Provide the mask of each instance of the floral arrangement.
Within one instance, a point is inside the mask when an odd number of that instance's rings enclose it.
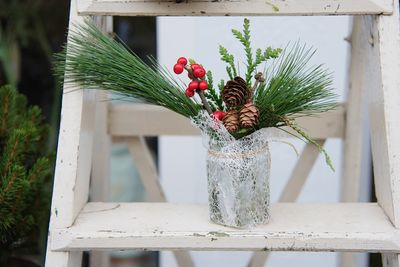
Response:
[[[333,109],[336,105],[335,96],[331,87],[332,81],[331,74],[321,65],[309,67],[308,63],[315,51],[297,43],[284,49],[270,47],[253,50],[251,43],[250,22],[244,18],[243,31],[232,29],[233,36],[243,45],[246,60],[244,73],[240,73],[235,57],[224,46],[218,46],[221,59],[226,65],[227,81],[222,80],[215,86],[212,73],[196,61],[182,57],[178,58],[172,70],[177,75],[187,74],[191,81],[186,86],[165,68],[159,65],[155,59],[150,58],[151,64],[147,64],[139,58],[121,42],[115,40],[97,28],[92,21],[87,21],[82,25],[75,25],[76,29],[70,34],[65,53],[58,55],[58,66],[56,72],[66,84],[77,84],[87,88],[99,88],[115,92],[126,97],[138,99],[148,103],[165,107],[188,118],[198,127],[207,138],[209,154],[208,164],[210,205],[211,219],[221,224],[239,227],[265,223],[269,216],[267,211],[269,199],[263,196],[270,193],[262,190],[256,194],[257,188],[268,188],[268,181],[257,178],[269,172],[269,158],[268,143],[263,141],[269,138],[268,129],[277,128],[305,141],[313,143],[324,154],[327,164],[333,169],[331,161],[324,149],[295,123],[297,117],[313,115]],[[231,186],[234,198],[232,210],[234,217],[222,198],[220,193]],[[216,182],[209,177],[223,177],[231,182],[221,186],[221,181]],[[263,153],[261,161],[266,163],[267,169],[259,169],[258,158]],[[251,200],[238,196],[243,194],[242,190],[252,193]],[[288,133],[287,126],[293,130]]]

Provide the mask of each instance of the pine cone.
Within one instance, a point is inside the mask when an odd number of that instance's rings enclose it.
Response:
[[[251,128],[258,124],[259,116],[259,112],[257,108],[253,103],[249,102],[250,103],[245,104],[240,111],[239,119],[240,121],[240,125],[245,128]]]
[[[224,87],[222,96],[224,101],[228,107],[233,107],[240,106],[246,103],[251,94],[250,90],[247,86],[245,80],[238,76],[238,77],[233,78],[235,79],[233,80],[228,81]]]
[[[228,131],[228,132],[232,133],[236,132],[239,128],[239,112],[236,110],[229,110],[225,115],[222,120],[223,124]]]

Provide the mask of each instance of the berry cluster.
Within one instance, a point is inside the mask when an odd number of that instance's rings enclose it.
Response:
[[[197,64],[192,64],[188,65],[188,61],[185,57],[181,57],[176,61],[178,62],[174,65],[173,69],[176,74],[181,74],[185,69],[188,73],[188,77],[192,80],[189,84],[185,92],[185,94],[189,97],[193,97],[195,94],[196,90],[200,90],[196,92],[207,90],[206,89],[208,88],[208,84],[204,79],[206,72],[204,68],[201,65]]]

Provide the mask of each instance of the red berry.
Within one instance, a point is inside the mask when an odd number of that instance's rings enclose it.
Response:
[[[222,120],[226,113],[222,111],[215,111],[214,113],[213,111],[213,115],[216,119],[221,120]]]
[[[193,90],[189,88],[188,87],[185,91],[186,96],[191,97],[193,97],[195,93],[194,90]]]
[[[180,57],[177,61],[178,64],[181,64],[185,66],[187,63],[187,59],[184,57]]]
[[[199,88],[199,82],[195,81],[193,81],[189,83],[188,88],[191,90],[195,90]]]
[[[194,70],[193,73],[194,77],[199,78],[200,78],[204,77],[206,73],[204,69],[202,68],[198,68]]]
[[[200,68],[202,67],[198,64],[191,64],[191,68],[194,72],[194,70]]]
[[[181,64],[178,63],[174,65],[173,69],[176,74],[181,74],[183,72],[184,68],[185,67]]]
[[[205,81],[203,80],[199,82],[199,87],[197,87],[201,90],[206,90],[208,87],[208,83]]]

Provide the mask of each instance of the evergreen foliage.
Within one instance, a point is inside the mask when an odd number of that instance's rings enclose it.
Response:
[[[56,73],[67,84],[73,85],[77,83],[90,88],[100,88],[113,91],[127,97],[134,97],[148,103],[162,106],[181,114],[186,117],[191,117],[197,115],[201,107],[186,96],[182,87],[171,77],[170,73],[161,66],[153,59],[151,66],[148,65],[122,43],[116,41],[96,27],[93,22],[86,21],[86,23],[76,26],[75,30],[72,30],[68,38],[68,53],[64,52],[58,55]]]
[[[46,139],[47,127],[43,123],[40,109],[36,107],[27,107],[27,102],[25,97],[17,92],[15,88],[3,85],[0,89],[0,266],[4,266],[11,251],[18,247],[24,246],[31,236],[38,234],[40,222],[47,218],[48,202],[48,194],[45,190],[44,182],[49,176],[51,171],[49,159],[43,155]]]
[[[247,69],[245,77],[246,82],[250,88],[252,86],[251,82],[254,75],[258,66],[262,63],[274,58],[278,58],[283,49],[279,48],[274,49],[271,47],[267,47],[264,51],[260,48],[257,49],[255,59],[253,56],[253,51],[251,45],[250,22],[246,17],[243,24],[243,32],[232,28],[232,33],[237,40],[243,45],[246,58],[246,65]],[[228,52],[226,48],[220,45],[219,52],[221,56],[221,60],[228,63],[227,70],[228,75],[231,80],[238,75],[235,67],[234,56]]]

